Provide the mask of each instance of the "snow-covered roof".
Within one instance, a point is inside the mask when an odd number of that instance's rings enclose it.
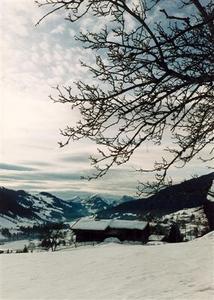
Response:
[[[129,220],[111,220],[110,224],[110,228],[114,228],[129,229],[135,229],[142,230],[146,227],[148,223],[143,221]]]
[[[111,220],[98,220],[82,218],[83,219],[78,220],[75,224],[71,226],[71,229],[88,230],[105,230],[109,225],[109,221]]]
[[[166,236],[162,235],[153,235],[155,234],[149,236],[149,241],[162,241],[162,239]]]
[[[149,223],[141,221],[119,220],[112,220],[110,219],[106,220],[104,219],[100,220],[88,219],[82,218],[73,225],[71,227],[72,229],[87,230],[105,230],[107,227],[121,229],[134,229],[143,230],[146,226]]]

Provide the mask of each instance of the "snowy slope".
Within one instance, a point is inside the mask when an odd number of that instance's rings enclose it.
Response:
[[[209,223],[209,229],[214,230],[214,201],[209,201],[213,196],[213,191],[211,187],[214,176],[214,172],[213,173],[189,180],[162,190],[158,193],[148,198],[137,200],[131,197],[123,196],[119,201],[120,205],[115,206],[114,201],[109,202],[98,195],[94,195],[83,199],[79,197],[75,197],[69,201],[65,201],[49,193],[41,192],[34,195],[21,190],[17,191],[0,188],[0,228],[6,227],[11,228],[18,226],[24,226],[47,222],[68,222],[83,216],[96,215],[100,218],[108,218],[135,219],[151,214],[156,217],[160,218],[163,216],[168,215],[180,210],[186,210],[199,207],[203,208]]]
[[[169,299],[186,300],[213,300],[214,283],[213,246],[214,237],[213,232],[206,236],[188,243],[168,244],[156,246],[111,244],[105,244],[97,246],[73,248],[66,251],[18,254],[5,254],[0,256],[1,274],[0,281],[1,285],[0,294],[1,300],[11,300],[26,299],[30,300],[49,299],[62,300],[66,299],[79,300],[143,300],[165,300]]]
[[[69,200],[69,202],[76,203],[81,203],[84,207],[88,209],[88,212],[94,214],[98,212],[99,211],[105,210],[111,207],[130,201],[136,200],[136,199],[130,196],[125,195],[121,197],[116,196],[114,197],[105,197],[99,195],[99,194],[95,194],[85,198],[81,198],[78,196],[76,196]]]
[[[30,226],[34,224],[40,224],[46,222],[66,222],[85,216],[92,215],[101,210],[105,210],[111,206],[97,194],[83,199],[75,197],[69,201],[63,200],[47,192],[43,192],[35,194],[31,194],[21,190],[17,191],[0,187],[0,228],[6,227],[9,228],[13,228],[17,226]]]
[[[80,203],[87,211],[87,215],[91,215],[95,214],[99,211],[102,211],[107,209],[111,207],[113,205],[108,204],[102,197],[97,194],[95,194],[91,196],[86,198],[75,197],[68,202],[71,203]]]
[[[178,184],[173,185],[163,189],[153,195],[149,197],[123,203],[99,213],[99,218],[111,218],[123,216],[128,213],[132,213],[134,217],[134,215],[147,215],[145,214],[150,213],[154,216],[160,217],[164,215],[172,213],[183,209],[192,208],[196,207],[203,206],[207,199],[211,187],[214,180],[214,171],[212,173],[188,180],[182,182]]]
[[[47,222],[59,222],[68,221],[85,215],[86,211],[84,207],[80,204],[76,203],[69,203],[51,194],[43,192],[34,195],[21,190],[19,191],[9,190],[11,189],[0,188],[0,228],[2,227],[13,228],[17,226],[23,226],[30,225]]]
[[[87,199],[86,198],[84,205],[85,203],[85,206],[91,214],[95,213],[101,210],[105,210],[111,206],[107,204],[99,195],[95,194],[96,195],[93,195]]]
[[[16,222],[13,218],[3,215],[0,214],[0,229],[1,227],[4,228],[11,228],[16,227]]]

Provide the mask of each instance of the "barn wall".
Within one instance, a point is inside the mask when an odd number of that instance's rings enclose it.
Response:
[[[93,241],[102,242],[106,239],[105,238],[111,237],[115,237],[122,241],[127,240],[134,241],[147,242],[150,234],[149,226],[148,224],[144,230],[130,229],[112,228],[108,227],[105,231],[91,230],[83,230],[75,229],[73,230],[76,236],[76,241],[79,242]]]
[[[148,225],[144,230],[130,229],[124,229],[108,228],[106,234],[110,237],[116,237],[120,239],[122,241],[126,240],[135,241],[140,241],[144,242],[148,241],[149,234],[150,234]]]
[[[95,241],[102,242],[105,238],[105,231],[86,230],[85,230],[73,230],[76,236],[76,241],[78,242]]]

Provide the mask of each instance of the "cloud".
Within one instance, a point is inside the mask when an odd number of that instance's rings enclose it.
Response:
[[[36,169],[34,168],[28,167],[17,165],[2,163],[0,163],[0,169],[6,170],[21,171],[35,171]]]
[[[40,180],[47,181],[76,181],[81,179],[81,176],[83,176],[88,173],[87,171],[85,172],[76,173],[68,172],[41,172],[37,171],[39,172],[27,172],[19,174],[20,173],[12,173],[2,174],[1,177],[3,179],[8,179],[20,181],[37,180],[42,181]],[[6,169],[9,170],[15,170],[13,169]],[[18,171],[24,171],[19,169]],[[28,170],[24,170],[26,171],[30,171]]]
[[[135,176],[131,174],[129,169],[117,169],[113,170],[106,176],[98,180],[94,180],[90,181],[81,179],[82,176],[88,177],[92,173],[92,169],[87,169],[76,171],[67,168],[65,172],[63,166],[61,171],[58,167],[55,167],[46,171],[25,172],[23,173],[9,171],[1,175],[0,181],[3,185],[5,184],[11,188],[19,188],[23,189],[25,188],[38,191],[42,189],[58,190],[62,192],[64,190],[75,191],[79,193],[102,193],[114,195],[134,194],[134,190],[136,183]]]
[[[57,13],[46,18],[39,26],[35,27],[35,23],[44,15],[45,11],[33,5],[34,0],[0,0],[0,8],[3,12],[1,23],[1,47],[0,74],[1,78],[0,85],[1,100],[0,107],[0,152],[2,160],[0,167],[2,172],[0,180],[12,188],[18,187],[33,190],[49,189],[62,192],[64,190],[69,192],[90,193],[103,192],[111,194],[132,194],[141,175],[129,171],[138,167],[151,168],[151,161],[157,159],[162,154],[160,148],[149,146],[137,151],[135,156],[129,162],[128,167],[113,170],[102,179],[95,181],[86,181],[80,180],[80,176],[90,174],[93,170],[89,169],[90,163],[88,157],[96,153],[97,145],[91,143],[87,140],[71,144],[67,147],[59,149],[57,142],[63,140],[59,133],[59,128],[64,129],[66,125],[73,126],[79,118],[79,111],[71,111],[69,105],[52,104],[47,95],[55,93],[52,87],[58,84],[65,85],[72,84],[80,79],[87,82],[91,82],[88,71],[80,66],[80,59],[90,65],[94,63],[92,50],[83,49],[81,44],[74,40],[74,35],[78,34],[79,29],[100,30],[105,20],[101,18],[84,18],[82,22],[72,24],[64,21],[62,15]],[[130,30],[133,26],[133,22],[129,23]],[[143,177],[147,180],[149,175],[147,174]],[[196,171],[199,165],[194,165]]]
[[[75,154],[75,153],[68,156],[63,157],[62,156],[61,161],[65,162],[84,163],[89,163],[89,157],[91,154],[86,152],[86,153]]]
[[[41,167],[48,167],[53,166],[53,163],[42,161],[26,161],[22,162],[28,165],[34,166],[38,168]]]
[[[50,32],[53,34],[62,34],[65,30],[65,26],[60,24],[61,25],[59,25]]]

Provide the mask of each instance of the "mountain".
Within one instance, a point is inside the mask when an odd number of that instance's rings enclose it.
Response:
[[[65,222],[74,220],[83,216],[95,215],[100,218],[116,218],[133,219],[144,218],[147,214],[160,218],[178,211],[193,208],[203,208],[209,223],[210,228],[214,230],[214,201],[211,201],[214,194],[212,189],[212,185],[214,178],[214,173],[203,176],[182,182],[182,183],[167,187],[154,195],[150,197],[136,200],[128,196],[123,196],[118,202],[117,206],[115,201],[107,201],[98,195],[94,195],[83,199],[77,196],[68,201],[63,200],[49,193],[44,192],[38,193],[33,195],[22,190],[17,191],[0,187],[0,227],[16,227],[16,225],[30,225],[47,222]]]
[[[120,204],[133,201],[136,200],[134,197],[126,195],[125,195],[120,198],[122,199],[119,199],[119,204]]]
[[[122,197],[118,197],[113,199],[108,199],[108,198],[104,200],[111,206],[116,206],[123,203],[135,200],[137,199],[133,197],[128,195],[123,195]]]
[[[83,216],[87,214],[87,210],[79,203],[70,203],[52,195],[48,193],[42,192],[35,195],[30,194],[22,190],[15,191],[10,189],[0,188],[0,224],[2,227],[4,223],[14,224],[31,224],[47,222],[61,222],[71,220]]]
[[[95,194],[93,195],[88,197],[84,197],[76,196],[67,201],[71,202],[80,203],[84,206],[88,207],[89,211],[91,210],[94,214],[95,213],[100,210],[104,210],[109,208],[113,206],[117,206],[117,205],[130,201],[135,200],[137,199],[131,196],[125,195],[121,196],[123,197],[117,196],[113,196],[105,195],[104,197],[99,195],[100,194]]]
[[[81,199],[79,196],[75,197],[68,202],[71,203],[78,203],[82,205],[87,211],[89,215],[94,214],[100,211],[103,211],[113,206],[111,205],[100,196],[96,194],[85,199]]]
[[[31,194],[21,190],[16,191],[14,190],[4,188],[0,188],[0,227],[16,227],[16,225],[30,225],[47,222],[64,222],[73,220],[85,216],[93,215],[99,211],[103,211],[111,207],[109,204],[98,195],[94,195],[85,199],[82,199],[78,196],[66,201],[47,192],[43,192],[35,194]]]
[[[208,207],[205,212],[208,211],[210,216],[208,218],[210,223],[213,213],[213,207],[210,211],[210,207],[214,204],[208,199],[208,191],[210,196],[210,191],[214,177],[214,172],[206,175],[196,178],[191,179],[175,185],[170,186],[160,191],[154,195],[147,198],[136,200],[129,201],[110,208],[98,214],[98,217],[103,218],[124,217],[124,215],[136,218],[136,216],[144,216],[148,213],[158,217],[175,212],[180,210],[185,209],[203,206]]]

